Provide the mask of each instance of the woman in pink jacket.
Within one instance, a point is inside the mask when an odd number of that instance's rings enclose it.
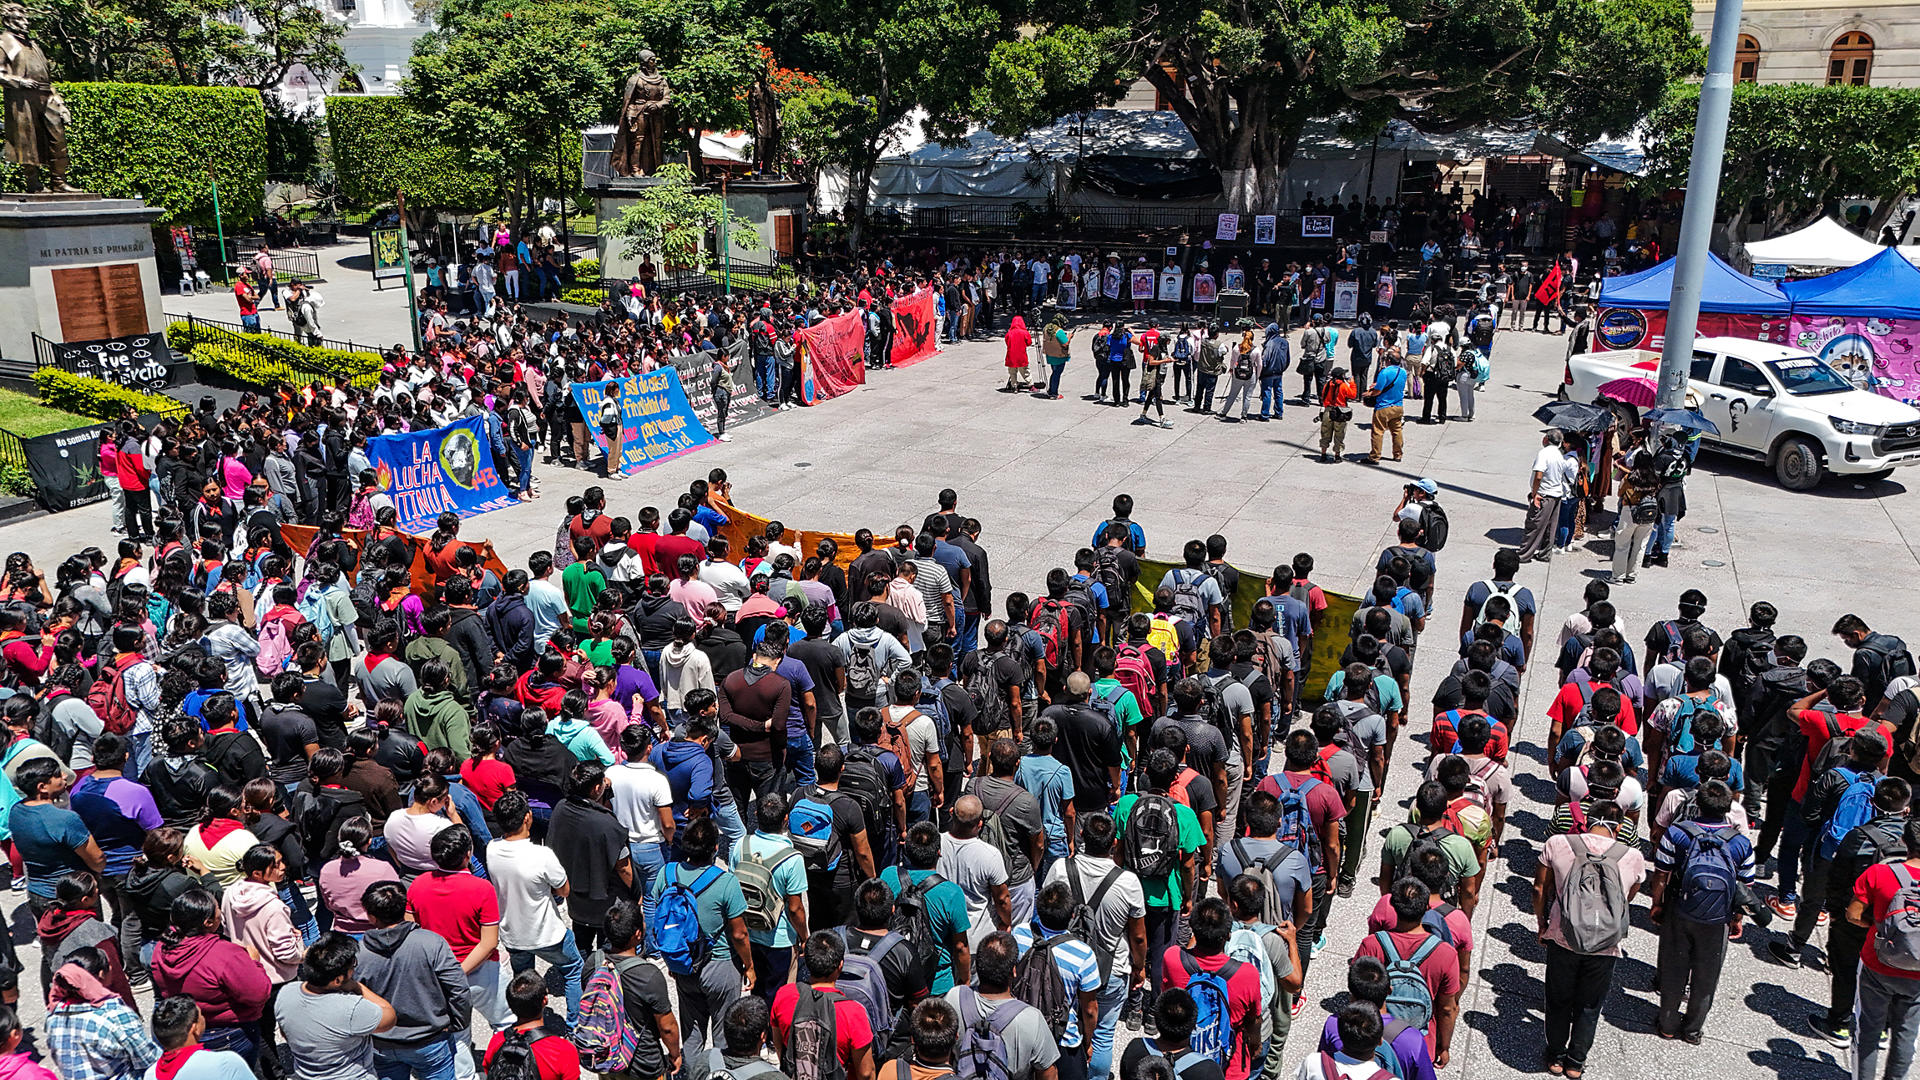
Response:
[[[307,945],[293,922],[289,908],[279,895],[279,885],[287,873],[283,857],[274,846],[262,843],[249,848],[238,860],[242,878],[226,889],[222,900],[221,923],[225,936],[256,954],[265,974],[276,985],[295,979]]]

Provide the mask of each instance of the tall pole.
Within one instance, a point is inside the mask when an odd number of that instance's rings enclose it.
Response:
[[[1734,76],[1733,72],[1742,10],[1742,0],[1717,0],[1709,45],[1707,71],[1700,91],[1693,146],[1659,373],[1658,406],[1665,408],[1683,408],[1722,169]]]
[[[403,191],[396,190],[396,203],[400,233],[400,242],[407,293],[410,330],[413,348],[416,353],[424,351],[419,320],[414,276],[411,265],[412,259],[409,243]]]
[[[228,277],[223,224],[216,177],[209,162],[208,173],[216,222],[216,230],[219,253],[219,267],[221,271],[221,280],[223,284],[230,284],[230,278]]]
[[[725,295],[731,296],[730,259],[730,249],[728,237],[728,220],[730,213],[726,200],[726,193],[728,174],[723,167],[721,177],[723,198],[720,216],[720,227],[719,234],[723,265],[723,290]]]

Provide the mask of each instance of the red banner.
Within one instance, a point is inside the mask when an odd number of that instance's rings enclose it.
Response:
[[[1592,345],[1594,351],[1630,349],[1659,350],[1663,348],[1668,311],[1621,308],[1602,308],[1598,314]],[[1698,319],[1696,337],[1716,337],[1723,336],[1785,343],[1788,339],[1787,320],[1783,317],[1744,313],[1700,312]]]
[[[894,335],[890,351],[890,362],[895,367],[910,366],[938,352],[937,320],[935,299],[932,290],[923,289],[893,302]]]
[[[856,311],[830,318],[795,333],[796,341],[801,347],[801,379],[803,400],[809,405],[844,394],[865,382],[865,329],[862,315]]]

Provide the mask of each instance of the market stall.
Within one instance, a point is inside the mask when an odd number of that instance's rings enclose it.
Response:
[[[1920,395],[1920,297],[1920,271],[1894,248],[1879,248],[1879,253],[1859,264],[1820,277],[1786,283],[1782,288],[1792,305],[1791,342],[1818,355],[1856,384],[1912,405]]]
[[[1710,253],[1702,287],[1697,333],[1701,336],[1731,336],[1784,343],[1788,338],[1789,299],[1778,286],[1747,276]],[[1638,273],[1603,280],[1594,334],[1594,351],[1663,348],[1667,313],[1671,300],[1676,260],[1670,259]]]

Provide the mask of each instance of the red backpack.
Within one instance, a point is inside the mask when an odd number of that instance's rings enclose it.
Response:
[[[1030,611],[1029,625],[1040,637],[1043,643],[1044,659],[1049,671],[1058,670],[1068,652],[1070,637],[1069,604],[1065,599],[1043,598],[1034,604]]]
[[[1331,786],[1334,783],[1329,764],[1331,757],[1343,748],[1336,742],[1330,742],[1325,746],[1321,747],[1315,761],[1309,771],[1314,777]]]
[[[125,671],[142,660],[137,656],[132,656],[123,663],[116,663],[105,678],[96,679],[88,691],[85,702],[102,721],[106,731],[119,735],[129,734],[138,720],[138,712],[127,697],[125,685]]]
[[[1116,651],[1114,677],[1124,689],[1132,693],[1143,714],[1152,707],[1157,682],[1151,662],[1146,654],[1149,646],[1142,644],[1123,644]]]

